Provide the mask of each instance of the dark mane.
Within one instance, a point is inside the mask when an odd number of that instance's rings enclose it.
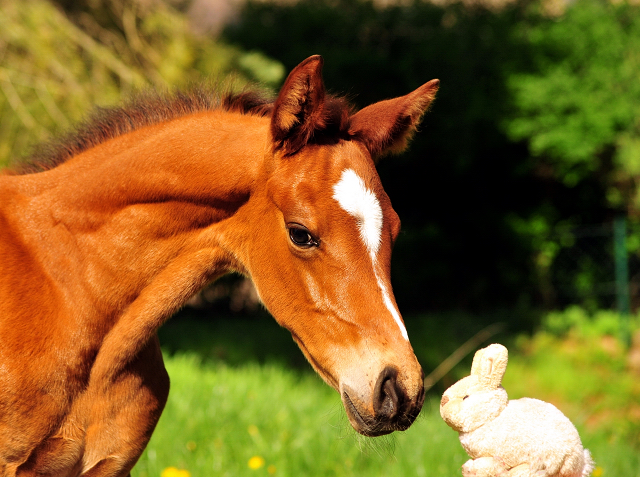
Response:
[[[252,90],[221,95],[213,86],[197,86],[185,91],[176,91],[169,93],[145,92],[128,101],[122,107],[106,108],[96,108],[88,118],[72,131],[37,147],[32,155],[14,166],[13,174],[26,174],[40,172],[54,168],[82,152],[116,137],[144,127],[179,118],[186,115],[218,109],[263,117],[270,117],[273,110],[273,100],[262,93]],[[324,114],[326,120],[322,130],[316,131],[310,142],[323,142],[347,135],[349,118],[352,109],[344,99],[327,95]]]

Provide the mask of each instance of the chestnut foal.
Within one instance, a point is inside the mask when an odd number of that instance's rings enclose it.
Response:
[[[293,69],[274,103],[249,92],[217,100],[201,92],[144,98],[126,107],[103,112],[55,147],[45,170],[0,174],[0,470],[2,476],[127,476],[149,440],[167,398],[169,385],[156,334],[157,329],[201,287],[231,270],[252,278],[263,303],[281,325],[288,329],[318,374],[341,395],[350,423],[360,434],[374,436],[408,428],[419,412],[424,401],[423,378],[392,293],[389,275],[391,248],[401,226],[376,172],[373,160],[386,153],[401,151],[434,97],[439,83],[434,79],[406,96],[373,104],[355,113],[340,99],[325,95],[321,74],[322,58],[314,55]]]

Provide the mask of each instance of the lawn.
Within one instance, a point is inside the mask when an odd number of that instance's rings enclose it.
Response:
[[[295,372],[273,364],[249,364],[238,367],[223,365],[201,365],[195,355],[177,355],[167,360],[167,367],[173,378],[174,386],[169,403],[148,449],[138,464],[134,475],[160,476],[161,471],[170,466],[189,470],[192,476],[239,476],[243,475],[314,476],[381,476],[434,475],[453,475],[466,458],[455,436],[439,419],[437,401],[430,401],[422,418],[407,432],[390,437],[366,439],[356,435],[347,422],[338,395],[312,374]]]
[[[337,393],[324,384],[310,369],[287,333],[267,318],[246,318],[209,320],[177,317],[162,328],[161,337],[172,385],[169,401],[150,444],[133,471],[133,477],[158,477],[170,467],[188,471],[192,477],[203,476],[459,476],[462,463],[467,459],[456,434],[440,418],[438,405],[441,389],[436,388],[429,396],[420,417],[408,431],[374,439],[362,438],[350,428]],[[632,417],[640,400],[640,390],[613,356],[585,359],[575,338],[562,340],[563,346],[555,346],[551,337],[522,338],[508,346],[512,351],[504,386],[513,398],[526,395],[552,401],[572,419],[580,431],[585,445],[591,450],[598,464],[594,476],[640,477],[640,416]],[[453,332],[438,339],[433,332],[440,320],[433,317],[424,317],[408,327],[418,354],[427,372],[453,342]],[[459,377],[468,372],[466,359],[453,373]],[[164,476],[187,475],[169,471]],[[602,385],[606,377],[612,388]],[[554,375],[561,384],[554,387]],[[435,342],[431,348],[424,343]]]

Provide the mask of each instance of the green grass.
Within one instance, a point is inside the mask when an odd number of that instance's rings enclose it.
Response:
[[[387,437],[366,439],[354,433],[347,422],[338,394],[323,383],[315,375],[289,370],[278,364],[250,364],[234,367],[223,364],[202,364],[194,354],[180,354],[167,359],[167,368],[172,378],[172,390],[168,404],[147,450],[136,467],[134,476],[159,476],[162,470],[171,466],[189,470],[192,476],[215,476],[269,475],[269,470],[280,476],[400,476],[453,475],[466,458],[455,433],[439,419],[437,400],[426,403],[426,412],[410,430]],[[256,470],[249,469],[248,462],[254,456],[261,456],[265,462],[264,466]]]
[[[403,476],[461,476],[460,467],[468,458],[459,443],[457,434],[440,419],[438,405],[440,390],[431,393],[418,420],[408,431],[370,440],[357,435],[349,425],[337,393],[324,384],[309,368],[286,331],[280,329],[269,319],[203,320],[183,317],[172,321],[163,328],[161,335],[172,386],[169,401],[150,444],[133,471],[133,477],[159,477],[164,469],[171,467],[188,470],[192,476]],[[640,477],[640,440],[638,418],[632,415],[640,400],[640,390],[615,357],[600,351],[594,343],[540,335],[509,343],[506,336],[496,340],[508,344],[511,354],[504,385],[513,399],[525,395],[551,401],[574,421],[599,466],[594,476]],[[455,339],[453,332],[434,333],[443,322],[437,317],[422,317],[419,324],[409,325],[412,341],[427,373]],[[447,378],[452,381],[468,373],[468,363],[464,362]],[[250,469],[248,461],[256,455],[262,459],[260,468]]]

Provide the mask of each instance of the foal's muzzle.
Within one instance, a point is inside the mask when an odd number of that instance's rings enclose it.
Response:
[[[421,386],[416,396],[409,396],[398,382],[398,369],[388,366],[380,374],[373,389],[370,403],[366,404],[357,399],[357,393],[353,391],[347,386],[343,386],[342,399],[349,419],[355,430],[364,435],[372,437],[405,430],[412,424],[422,408],[425,396],[424,387]]]

